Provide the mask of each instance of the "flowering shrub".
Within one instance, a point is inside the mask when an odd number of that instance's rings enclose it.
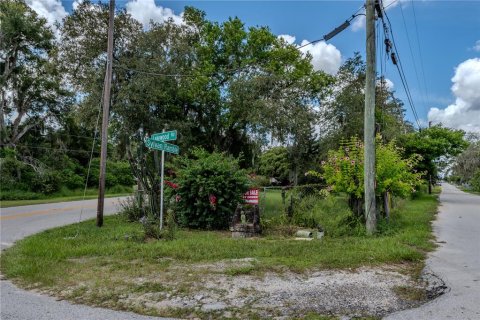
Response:
[[[242,196],[248,188],[249,181],[245,171],[239,169],[238,160],[218,152],[210,153],[202,149],[195,149],[192,154],[192,158],[184,158],[180,161],[180,165],[176,181],[175,188],[176,199],[179,200],[176,204],[176,214],[179,224],[185,227],[205,229],[224,229],[228,228],[231,217],[238,203],[242,201]],[[173,188],[173,184],[168,186]]]
[[[351,199],[363,199],[364,189],[364,165],[363,161],[364,147],[357,137],[353,137],[337,150],[333,150],[329,152],[327,161],[321,162],[323,173],[313,172],[308,173],[323,178],[330,185],[332,190],[349,194]],[[398,196],[404,197],[415,191],[420,182],[421,174],[413,169],[420,159],[419,155],[414,155],[407,159],[402,159],[400,151],[392,142],[383,145],[378,137],[376,143],[376,194],[380,195],[386,191]]]

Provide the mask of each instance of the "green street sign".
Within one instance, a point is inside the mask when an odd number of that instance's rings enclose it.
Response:
[[[145,140],[145,144],[148,148],[153,149],[164,151],[175,154],[179,154],[179,147],[176,145],[171,144],[163,142],[153,140],[149,138]]]
[[[150,138],[152,140],[160,142],[167,141],[177,140],[177,131],[175,130],[172,131],[170,131],[158,133],[153,134]]]

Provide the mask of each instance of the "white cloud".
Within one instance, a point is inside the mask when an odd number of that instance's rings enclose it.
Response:
[[[295,43],[296,37],[291,35],[286,34],[282,34],[277,37],[283,39],[286,43],[291,44]]]
[[[392,90],[394,89],[394,84],[390,79],[386,78],[384,78],[386,88],[391,91]],[[380,80],[377,80],[377,85],[381,85]]]
[[[339,50],[332,44],[328,44],[323,41],[314,44],[306,45],[311,41],[303,40],[300,45],[301,46],[307,45],[299,49],[303,54],[311,53],[312,57],[312,61],[311,62],[315,70],[321,70],[332,75],[336,73],[340,67],[341,63],[341,54]],[[296,37],[291,35],[286,34],[278,35],[277,37],[283,39],[286,43],[290,44],[294,44],[296,40]]]
[[[393,90],[394,86],[394,84],[390,79],[386,78],[385,79],[386,85],[389,90]]]
[[[309,52],[312,56],[312,64],[315,70],[321,70],[327,73],[331,74],[335,74],[338,70],[341,64],[341,52],[333,45],[322,41],[317,43],[306,46],[299,50],[305,54]],[[302,46],[308,43],[310,41],[304,40],[301,43]]]
[[[183,22],[182,13],[180,15],[176,15],[172,9],[159,6],[155,4],[154,0],[134,0],[127,3],[125,7],[128,13],[134,18],[143,24],[144,28],[148,28],[150,21],[161,23],[166,21],[171,18],[175,23],[180,24]]]
[[[76,10],[80,4],[84,2],[84,0],[75,0],[72,4],[73,9]]]
[[[45,18],[50,26],[54,26],[55,21],[61,22],[63,18],[67,16],[68,14],[62,4],[60,0],[26,0],[26,4],[39,14],[40,16]]]
[[[464,61],[456,68],[454,77],[452,79],[453,84],[452,91],[456,97],[455,103],[450,105],[444,109],[435,108],[431,108],[428,114],[428,119],[434,123],[441,123],[445,126],[472,132],[480,132],[480,58],[475,58]]]
[[[460,101],[457,101],[455,104],[451,105],[444,109],[431,108],[428,114],[428,117],[430,121],[435,124],[438,123],[442,123],[444,126],[457,129],[461,129],[467,132],[475,132],[480,133],[480,110],[474,110],[468,109],[468,107]]]
[[[351,25],[351,30],[355,32],[365,28],[366,21],[366,17],[363,15],[359,15],[361,16],[357,16]]]
[[[479,52],[480,52],[480,40],[477,40],[474,46],[473,45],[473,50]]]
[[[457,67],[454,77],[452,79],[453,84],[452,89],[453,92],[457,98],[462,100],[468,104],[470,109],[476,109],[480,110],[480,58],[473,58],[475,59],[470,59],[463,62]]]

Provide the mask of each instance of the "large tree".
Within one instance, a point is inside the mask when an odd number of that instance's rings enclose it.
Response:
[[[437,162],[441,157],[448,158],[454,157],[461,153],[469,144],[464,138],[465,132],[461,130],[455,130],[437,125],[419,131],[410,133],[399,138],[399,143],[404,149],[406,157],[416,153],[422,157],[415,169],[420,172],[423,172],[423,177],[434,181],[437,179],[438,167]]]
[[[331,93],[325,100],[323,106],[323,114],[326,121],[324,126],[320,128],[323,137],[322,141],[322,146],[325,151],[336,148],[341,140],[356,136],[362,139],[364,132],[364,115],[365,97],[364,93],[365,83],[365,63],[357,52],[352,58],[348,59],[341,67],[335,78],[336,81]],[[403,134],[413,131],[412,125],[404,120],[404,111],[403,104],[399,99],[394,96],[394,91],[388,87],[386,81],[383,77],[379,77],[376,86],[375,112],[376,132],[380,134],[384,141],[389,141]]]
[[[458,178],[460,183],[468,183],[474,176],[477,171],[480,171],[480,140],[472,141],[468,147],[454,159],[453,165],[450,172]]]
[[[179,130],[178,144],[185,153],[194,146],[200,146],[209,151],[218,150],[237,156],[243,155],[243,166],[252,166],[261,146],[271,139],[287,143],[297,148],[311,137],[313,126],[318,118],[317,109],[325,89],[332,79],[324,73],[313,69],[310,56],[304,56],[294,47],[279,39],[264,27],[246,28],[240,19],[232,18],[222,23],[207,21],[204,13],[193,8],[185,8],[182,25],[169,21],[160,24],[152,23],[148,30],[142,30],[139,24],[123,11],[116,14],[116,31],[113,92],[111,115],[111,131],[113,139],[124,149],[130,160],[135,174],[150,191],[157,192],[158,183],[153,159],[143,145],[144,138],[166,127]],[[62,30],[62,45],[61,50],[66,72],[70,75],[70,80],[82,94],[79,110],[91,120],[97,111],[104,66],[106,39],[100,31],[106,27],[106,6],[85,2],[66,18]],[[72,60],[73,55],[81,62],[75,65]]]
[[[40,17],[21,0],[5,0],[0,2],[0,139],[1,145],[15,146],[24,135],[35,126],[41,127],[53,120],[59,119],[68,103],[68,93],[62,86],[61,76],[54,60],[56,56],[55,40],[52,30],[48,27],[45,19]]]

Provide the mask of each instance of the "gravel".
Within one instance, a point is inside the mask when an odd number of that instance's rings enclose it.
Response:
[[[186,308],[203,311],[219,317],[226,317],[233,313],[234,317],[243,317],[246,313],[268,318],[301,316],[310,313],[329,314],[351,318],[357,316],[383,316],[389,313],[418,305],[419,301],[411,301],[405,300],[395,294],[394,289],[398,287],[417,287],[422,290],[426,289],[420,284],[415,282],[407,275],[391,268],[364,268],[348,271],[320,271],[303,274],[288,272],[278,273],[268,272],[261,276],[255,275],[240,275],[235,277],[219,273],[215,268],[224,268],[229,262],[222,262],[208,266],[203,264],[201,268],[209,268],[212,273],[203,275],[202,280],[193,284],[189,293],[180,295],[162,296],[150,294],[130,295],[121,303],[143,305],[160,310],[172,308]]]

